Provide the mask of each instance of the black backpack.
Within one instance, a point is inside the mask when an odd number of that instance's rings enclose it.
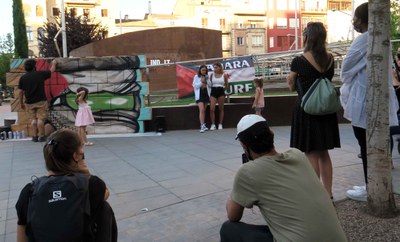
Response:
[[[89,189],[89,177],[84,174],[70,174],[72,175],[54,176],[44,176],[37,179],[32,182],[31,196],[30,196],[27,215],[27,235],[31,240],[41,242],[67,242],[94,241],[95,230],[90,214],[90,205],[88,187]]]

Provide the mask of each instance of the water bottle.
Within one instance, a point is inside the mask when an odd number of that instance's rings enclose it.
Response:
[[[13,139],[14,139],[18,138],[16,136],[16,131],[13,131]]]
[[[12,139],[13,138],[13,134],[10,130],[8,133],[8,139]]]
[[[5,140],[7,139],[7,133],[8,132],[4,131],[2,133],[2,139]]]
[[[26,137],[25,131],[23,129],[21,133],[22,139],[25,139]]]
[[[16,139],[20,139],[20,132],[18,131],[16,131]]]

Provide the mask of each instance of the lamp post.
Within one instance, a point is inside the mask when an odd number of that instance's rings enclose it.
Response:
[[[62,38],[63,56],[64,58],[68,56],[67,51],[67,44],[66,31],[65,14],[64,4],[64,0],[61,0],[61,17],[62,25],[61,29],[62,33]]]

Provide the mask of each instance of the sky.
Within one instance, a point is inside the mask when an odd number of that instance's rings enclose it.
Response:
[[[145,16],[143,15],[148,12],[148,4],[149,0],[114,0],[115,4],[115,18],[119,18],[121,11],[121,15],[123,18],[125,14],[128,14],[130,19],[141,19]],[[0,11],[0,36],[4,36],[8,33],[13,33],[12,16],[12,0],[1,0]],[[151,0],[152,12],[154,14],[168,14],[172,13],[176,0]]]

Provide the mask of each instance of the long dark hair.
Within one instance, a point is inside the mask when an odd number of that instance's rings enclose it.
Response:
[[[77,133],[67,129],[63,129],[53,132],[49,137],[46,143],[43,148],[43,152],[45,161],[46,169],[55,173],[56,174],[81,173],[85,173],[75,163],[73,156],[75,152],[78,152],[83,143]]]
[[[89,91],[87,88],[83,87],[79,87],[77,90],[77,94],[78,93],[82,91],[86,92],[85,93],[82,99],[86,102],[88,97]],[[79,96],[77,95],[75,99],[76,104],[80,105],[79,104]]]
[[[323,70],[329,69],[329,64],[331,63],[330,56],[327,51],[326,46],[326,40],[327,34],[326,30],[324,26],[321,22],[309,22],[306,28],[303,33],[303,39],[304,37],[303,45],[305,46],[304,51],[310,51],[313,57]]]
[[[206,68],[206,76],[208,72],[208,69],[206,65],[201,65],[198,70],[198,75],[197,73],[198,77],[201,77],[202,73],[201,74],[201,69]]]

